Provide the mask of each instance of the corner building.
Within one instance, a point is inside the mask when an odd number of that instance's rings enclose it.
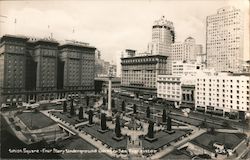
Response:
[[[196,96],[195,101],[195,108],[197,111],[215,114],[220,115],[229,116],[233,114],[240,118],[244,118],[245,114],[250,113],[250,74],[241,74],[221,73],[217,73],[219,74],[213,73],[215,74],[198,74],[196,78],[195,93]]]

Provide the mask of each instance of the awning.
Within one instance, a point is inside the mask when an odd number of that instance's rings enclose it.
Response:
[[[203,107],[197,107],[196,110],[205,111],[205,108]]]
[[[223,110],[214,110],[213,112],[217,114],[223,114]]]

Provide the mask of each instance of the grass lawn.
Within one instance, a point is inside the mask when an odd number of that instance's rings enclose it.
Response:
[[[191,130],[175,130],[175,133],[171,134],[169,134],[165,132],[161,131],[156,133],[155,136],[157,139],[157,141],[151,142],[153,143],[149,142],[143,138],[142,139],[142,145],[144,149],[157,149],[163,146],[172,142],[173,141],[174,141],[180,137],[181,137],[187,133],[191,132]]]
[[[224,144],[226,148],[234,149],[242,140],[246,138],[246,135],[241,133],[225,133],[215,132],[215,134],[213,134],[205,133],[197,137],[191,141],[193,143],[200,146],[201,147],[210,151],[215,152],[213,145],[216,141],[217,142]]]
[[[178,160],[176,159],[181,160],[191,160],[192,158],[192,157],[179,150],[175,149],[177,150],[175,150],[168,154],[160,158],[161,159],[170,159],[168,160],[172,159],[173,160],[175,159]]]
[[[72,125],[74,125],[80,122],[79,121],[78,115],[75,115],[71,117],[69,113],[65,113],[55,112],[51,112],[52,114],[65,121],[71,124]],[[81,120],[83,121],[87,121],[87,119],[85,118],[83,119]]]
[[[36,112],[24,112],[22,113],[18,115],[17,115],[26,126],[31,130],[39,129],[50,126],[51,125],[55,124],[55,122],[48,117],[43,114],[39,112],[35,113]]]
[[[113,130],[109,130],[108,132],[104,133],[97,132],[99,131],[97,130],[101,128],[100,127],[99,125],[95,125],[91,127],[86,126],[82,127],[81,126],[81,130],[82,130],[95,137],[109,146],[110,146],[115,149],[126,149],[127,145],[127,137],[126,137],[122,140],[121,141],[117,141],[111,138],[115,135]]]
[[[68,139],[64,140],[60,142],[58,142],[58,147],[57,149],[79,150],[92,150],[97,149],[92,145],[80,138],[76,136],[75,136]],[[106,160],[110,160],[113,158],[111,158],[105,154],[99,153],[82,153],[84,154],[78,153],[64,153],[66,154],[61,154],[61,157],[64,159],[99,159]]]

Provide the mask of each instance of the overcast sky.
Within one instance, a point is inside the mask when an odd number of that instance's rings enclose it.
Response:
[[[201,1],[195,0],[176,0],[164,1],[140,0],[134,1],[128,0],[118,1],[112,0],[96,1],[47,1],[0,1],[0,35],[9,34],[19,34],[38,37],[48,37],[52,31],[55,39],[61,40],[68,39],[73,39],[89,43],[97,48],[101,51],[101,57],[109,61],[117,61],[122,50],[129,48],[141,51],[146,51],[147,44],[151,41],[152,23],[164,15],[170,21],[174,23],[177,41],[182,41],[189,36],[195,37],[196,42],[205,46],[206,25],[205,23],[207,15],[215,14],[217,9],[225,6],[232,5],[240,9],[245,12],[245,18],[249,18],[249,0],[205,0]],[[245,24],[245,29],[249,31],[249,24]],[[245,48],[250,49],[248,45],[249,41],[245,43]],[[16,18],[16,25],[13,24]],[[73,27],[76,32],[73,33]],[[249,35],[248,31],[245,35]],[[249,57],[249,49],[247,55]]]

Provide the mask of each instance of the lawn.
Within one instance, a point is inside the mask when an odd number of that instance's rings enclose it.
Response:
[[[85,126],[81,127],[80,129],[95,137],[99,140],[103,142],[109,146],[115,149],[126,149],[127,145],[127,137],[126,137],[122,140],[121,141],[117,141],[111,138],[114,136],[114,131],[112,130],[107,131],[109,132],[103,133],[98,132],[98,129],[100,129],[100,126],[99,125],[95,125],[91,127]]]
[[[48,117],[43,114],[39,112],[24,112],[22,113],[18,115],[17,115],[24,124],[31,130],[39,129],[47,127],[56,123]]]
[[[60,142],[58,142],[58,146],[57,149],[61,149],[76,150],[93,150],[97,149],[92,145],[80,138],[76,136],[75,136],[68,139],[64,140]],[[64,159],[99,159],[106,160],[110,160],[113,158],[111,158],[105,154],[99,153],[82,153],[84,154],[78,153],[64,153],[66,154],[61,154],[61,157]]]
[[[225,133],[215,132],[214,134],[206,133],[203,134],[197,137],[191,141],[193,143],[210,151],[215,152],[213,145],[216,141],[217,142],[224,144],[226,148],[234,149],[242,140],[246,138],[246,135],[241,133]]]
[[[69,113],[65,113],[55,112],[51,112],[52,114],[61,119],[71,124],[71,125],[75,125],[75,124],[79,123],[79,119],[77,115],[72,116],[71,117]],[[81,121],[87,121],[87,119],[85,118]]]
[[[157,149],[163,147],[163,146],[168,144],[176,140],[186,134],[191,132],[191,130],[175,130],[175,133],[171,134],[169,134],[165,132],[161,131],[156,133],[155,136],[157,139],[157,141],[151,142],[153,143],[149,142],[143,138],[142,139],[142,145],[144,149]]]
[[[184,153],[184,152],[181,151],[176,149],[177,150],[175,150],[168,154],[160,158],[161,159],[170,159],[168,160],[172,159],[175,160],[173,159],[184,160],[191,160],[192,158],[193,157],[189,155]]]

